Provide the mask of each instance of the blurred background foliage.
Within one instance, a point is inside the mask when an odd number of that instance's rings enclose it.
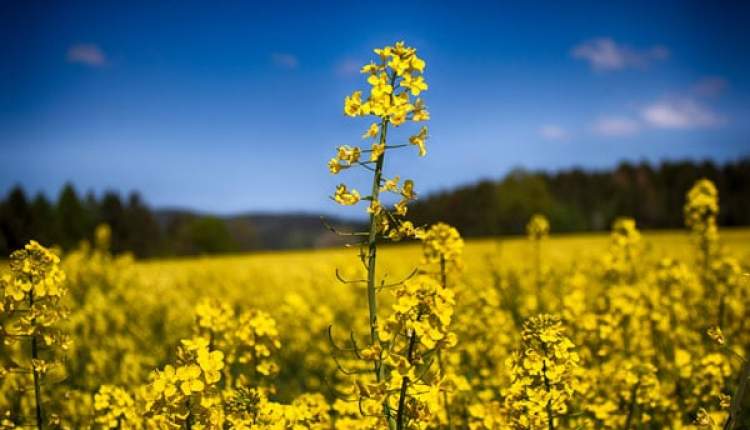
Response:
[[[500,180],[485,180],[474,184],[421,197],[410,210],[409,217],[417,224],[430,224],[440,221],[455,225],[464,236],[471,237],[523,233],[525,224],[532,214],[539,212],[548,215],[554,232],[604,231],[618,215],[636,218],[643,229],[673,229],[682,227],[682,208],[686,192],[696,179],[707,177],[717,185],[721,199],[720,226],[750,226],[750,158],[722,165],[711,162],[665,162],[658,165],[622,163],[614,169],[594,171],[579,169],[562,170],[554,173],[514,170]],[[131,252],[138,257],[209,254],[274,249],[318,248],[340,244],[340,239],[323,227],[320,214],[305,213],[247,214],[220,216],[184,210],[150,208],[136,191],[125,197],[111,190],[98,196],[92,192],[81,194],[70,184],[66,184],[54,201],[42,194],[31,195],[16,185],[0,199],[0,252],[4,256],[33,238],[46,245],[58,245],[66,250],[74,249],[81,240],[91,239],[96,224],[105,223],[112,228],[112,248],[115,253]],[[359,221],[326,217],[326,221],[338,228],[348,230],[362,228]]]

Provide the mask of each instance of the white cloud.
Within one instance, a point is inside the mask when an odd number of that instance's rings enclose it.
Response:
[[[599,118],[594,124],[592,128],[593,132],[601,136],[614,137],[620,137],[633,135],[638,133],[641,127],[638,121],[627,117],[621,117],[613,116]]]
[[[641,111],[641,116],[644,121],[651,126],[657,128],[680,129],[717,126],[726,122],[725,118],[703,105],[690,98],[682,98],[680,99],[673,99],[661,100],[646,106]]]
[[[273,53],[271,57],[273,63],[278,67],[291,70],[292,69],[296,69],[299,65],[299,60],[295,55],[287,53]]]
[[[552,124],[546,124],[539,128],[539,134],[544,138],[550,140],[561,140],[567,138],[568,134],[566,130],[559,126]]]
[[[587,61],[594,70],[601,71],[608,71],[621,70],[627,68],[644,68],[654,61],[663,60],[669,57],[669,52],[667,48],[663,46],[657,45],[647,49],[637,50],[629,47],[625,45],[619,44],[610,38],[597,38],[581,43],[572,49],[571,54],[574,58],[581,59]]]
[[[102,67],[107,64],[107,60],[106,56],[99,46],[94,44],[77,44],[68,48],[67,57],[67,62],[83,64],[92,67]]]
[[[696,82],[691,89],[695,95],[703,97],[715,97],[724,92],[728,84],[725,78],[715,76],[711,76],[709,77],[705,77]]]
[[[335,66],[335,71],[338,76],[345,77],[354,76],[358,75],[361,68],[362,63],[354,59],[349,58],[341,61]]]

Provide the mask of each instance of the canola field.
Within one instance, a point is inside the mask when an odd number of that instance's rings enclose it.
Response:
[[[353,262],[357,249],[334,249],[136,262],[127,256],[114,257],[106,251],[106,229],[101,229],[99,246],[86,246],[64,257],[59,267],[66,273],[68,318],[58,325],[70,342],[44,372],[43,404],[55,428],[178,428],[193,410],[193,428],[217,428],[210,422],[238,422],[234,415],[252,417],[246,428],[377,428],[377,418],[360,414],[359,386],[350,371],[362,368],[352,351],[351,333],[364,350],[368,331],[366,288],[360,284],[345,284],[336,278],[356,280],[365,275]],[[524,336],[534,316],[542,312],[556,316],[552,331],[566,351],[548,357],[565,375],[550,376],[559,395],[553,401],[556,428],[629,428],[694,428],[698,418],[719,426],[726,418],[748,346],[747,306],[750,288],[746,265],[750,252],[750,229],[721,232],[722,256],[712,267],[711,290],[707,290],[695,262],[695,244],[687,232],[645,233],[636,243],[622,245],[618,233],[549,237],[538,242],[528,238],[502,238],[467,241],[456,267],[448,268],[447,287],[455,293],[451,329],[457,340],[441,356],[442,377],[426,429],[446,427],[449,413],[452,428],[513,428],[515,402],[508,402],[519,383],[528,385],[522,396],[540,395],[545,410],[543,382],[534,392],[534,370],[516,364],[517,354],[537,354],[544,363],[545,349],[535,351]],[[224,353],[214,383],[183,396],[178,369],[172,376],[179,402],[173,416],[149,403],[148,390],[183,360],[177,352],[205,333],[213,339],[210,349]],[[425,259],[421,243],[382,247],[381,276],[394,282],[409,276]],[[0,399],[3,410],[33,418],[33,383],[27,375],[6,367]],[[5,364],[27,365],[25,338],[15,346],[6,344]],[[383,295],[383,315],[389,314],[397,301],[390,290]],[[720,326],[723,342],[713,341],[708,331]],[[635,247],[632,262],[621,261],[630,245]],[[533,403],[515,414],[532,413]],[[642,268],[630,279],[630,268]],[[539,268],[534,255],[539,245]]]
[[[391,174],[384,159],[405,148],[425,157],[428,132],[424,125],[400,144],[395,129],[430,118],[420,94],[428,88],[422,74],[426,63],[401,42],[375,50],[376,60],[362,68],[370,88],[368,96],[357,90],[345,99],[344,114],[372,119],[362,138],[371,146],[341,146],[327,166],[335,176],[356,168],[373,181],[368,195],[341,183],[331,198],[343,206],[365,206],[370,222],[365,232],[335,232],[350,239],[350,248],[139,262],[109,253],[110,229],[105,225],[98,227],[93,242],[63,255],[34,241],[12,254],[0,277],[0,428],[75,429],[283,429],[399,430],[444,429],[738,429],[750,427],[750,312],[750,230],[720,230],[716,222],[720,198],[712,182],[700,179],[685,195],[685,232],[640,233],[633,218],[614,219],[610,234],[554,237],[554,228],[541,213],[530,217],[526,237],[464,241],[457,229],[442,223],[417,227],[406,219],[408,204],[417,197],[413,181]]]

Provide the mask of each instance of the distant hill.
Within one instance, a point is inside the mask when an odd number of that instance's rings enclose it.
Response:
[[[223,222],[237,250],[242,251],[263,249],[272,250],[329,247],[343,244],[347,241],[330,231],[326,226],[327,224],[341,231],[351,231],[365,229],[364,223],[319,214],[307,213],[249,213],[226,216],[215,216],[187,210],[162,209],[154,211],[155,217],[162,230],[168,235],[174,235],[181,226],[201,218],[210,217]]]

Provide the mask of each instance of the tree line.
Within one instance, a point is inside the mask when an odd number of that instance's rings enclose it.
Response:
[[[136,191],[123,198],[118,192],[110,191],[98,196],[91,192],[81,197],[72,184],[65,184],[55,201],[50,201],[42,192],[30,198],[20,185],[12,188],[0,203],[0,256],[7,256],[12,250],[20,248],[32,238],[47,246],[55,245],[67,250],[74,248],[83,240],[90,240],[97,225],[105,223],[111,227],[111,246],[114,253],[131,252],[139,257],[146,257],[227,252],[239,250],[239,244],[231,235],[224,221],[216,217],[180,213],[165,217],[148,207]]]
[[[594,171],[581,169],[571,169],[554,172],[515,170],[499,180],[487,180],[420,198],[410,209],[408,216],[417,226],[442,221],[456,226],[463,235],[471,237],[504,234],[521,234],[530,216],[537,212],[546,214],[555,232],[601,231],[607,229],[617,216],[633,216],[642,229],[681,228],[685,193],[698,178],[706,177],[715,182],[719,191],[721,208],[718,220],[722,226],[750,226],[750,158],[720,165],[710,162],[664,162],[658,165],[622,163],[614,169]],[[112,229],[111,245],[114,252],[129,251],[140,257],[205,254],[252,250],[324,246],[336,243],[328,234],[317,216],[280,215],[219,217],[183,211],[158,211],[150,209],[136,191],[124,197],[111,191],[98,196],[90,192],[81,196],[72,184],[66,184],[53,202],[41,193],[31,197],[19,186],[11,188],[0,201],[0,256],[5,256],[31,239],[68,250],[91,237],[97,224],[107,223]],[[348,227],[357,228],[356,223],[348,223]]]
[[[719,190],[721,211],[718,219],[722,226],[750,226],[750,159],[743,159],[721,165],[710,162],[665,162],[655,165],[644,162],[636,164],[624,162],[613,169],[593,171],[576,168],[552,173],[516,169],[498,181],[487,180],[448,191],[434,194],[419,200],[410,209],[409,217],[417,224],[430,224],[437,221],[443,221],[455,226],[465,236],[479,236],[503,234],[522,234],[530,215],[539,212],[548,216],[553,231],[562,232],[599,231],[608,229],[617,216],[629,216],[636,219],[639,227],[645,229],[667,229],[682,228],[685,194],[697,179],[704,177],[713,180]]]

